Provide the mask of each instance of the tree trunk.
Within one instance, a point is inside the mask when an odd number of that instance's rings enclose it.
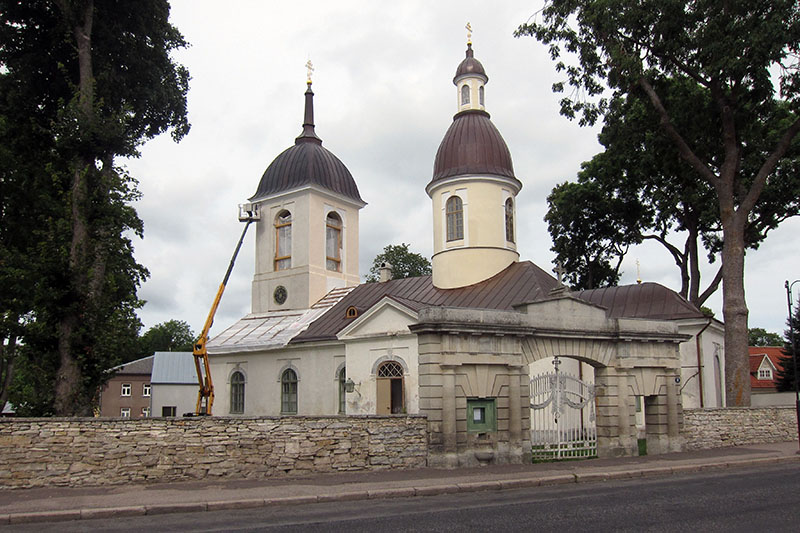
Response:
[[[89,275],[90,232],[89,227],[89,174],[94,168],[94,160],[87,160],[85,156],[77,155],[73,163],[72,182],[70,198],[72,233],[69,258],[69,276],[74,303],[65,309],[59,323],[58,336],[59,368],[56,377],[54,409],[58,416],[89,415],[89,406],[82,388],[82,373],[75,351],[76,328],[81,322],[82,311],[88,308],[91,293]],[[90,130],[94,112],[94,83],[92,67],[91,35],[94,9],[92,0],[88,0],[77,7],[62,1],[61,6],[66,20],[73,24],[73,35],[76,45],[79,69],[78,104],[86,126]],[[89,137],[91,130],[81,133]]]
[[[749,354],[748,347],[748,311],[745,300],[744,279],[744,226],[732,218],[722,225],[724,238],[722,253],[723,314],[725,323],[725,364],[726,406],[750,406]]]
[[[0,345],[0,413],[2,412],[8,399],[9,391],[13,379],[17,345],[17,339],[16,335],[11,335],[5,344]]]

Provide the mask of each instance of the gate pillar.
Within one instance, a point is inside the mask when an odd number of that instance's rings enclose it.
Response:
[[[595,368],[595,382],[597,393],[597,445],[599,457],[635,456],[638,452],[635,421],[635,412],[632,406],[632,398],[627,375],[618,373],[616,369],[609,367]]]

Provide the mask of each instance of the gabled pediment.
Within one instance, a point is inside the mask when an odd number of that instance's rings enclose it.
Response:
[[[417,321],[417,313],[389,296],[383,298],[366,310],[359,310],[359,315],[347,326],[338,333],[337,338],[343,340],[358,338],[382,336],[393,334],[402,334],[409,333],[409,325]]]

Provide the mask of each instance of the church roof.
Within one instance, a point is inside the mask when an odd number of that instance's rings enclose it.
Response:
[[[366,283],[358,286],[329,311],[310,325],[304,332],[292,339],[291,343],[336,339],[336,335],[354,319],[346,317],[346,310],[353,306],[361,314],[385,297],[390,297],[415,311],[434,306],[472,308],[512,311],[515,305],[545,298],[558,283],[555,279],[530,261],[513,263],[505,269],[491,278],[469,286],[452,289],[440,289],[433,285],[431,276],[425,276],[393,280],[381,283]]]
[[[354,306],[360,315],[384,298],[389,297],[417,312],[424,308],[434,306],[512,311],[518,305],[551,298],[551,291],[559,285],[555,278],[530,261],[513,263],[501,272],[486,280],[469,286],[452,289],[441,289],[433,286],[431,276],[425,276],[393,280],[381,283],[366,283],[356,287],[328,311],[309,325],[307,329],[292,339],[290,343],[331,340],[354,319],[346,317],[346,310]],[[640,284],[574,292],[569,295],[606,309],[610,318],[666,319],[703,318],[702,312],[675,292],[657,283]]]
[[[465,59],[458,65],[454,79],[454,83],[459,78],[466,75],[478,75],[483,77],[488,82],[488,77],[485,72],[483,65],[478,60],[474,58],[474,54],[471,43],[468,42]]]
[[[454,120],[441,142],[435,158],[433,176],[431,183],[448,178],[461,175],[485,175],[505,177],[519,183],[514,176],[511,154],[501,134],[491,121],[489,113],[481,110],[466,110],[455,115]]]
[[[207,344],[207,348],[210,355],[226,353],[269,349],[283,347],[294,337],[314,321],[324,314],[351,291],[351,286],[332,290],[307,310],[273,311],[262,313],[251,313],[242,318],[211,339]]]
[[[302,134],[296,138],[295,145],[287,149],[276,157],[263,174],[256,192],[249,200],[254,201],[279,193],[311,185],[316,185],[342,196],[363,203],[354,179],[344,164],[332,153],[322,146],[322,141],[316,134],[314,130],[313,105],[313,94],[310,81],[305,96],[305,110]]]
[[[695,306],[675,292],[657,283],[647,282],[639,284],[618,286],[573,292],[572,295],[588,302],[608,309],[610,318],[672,319],[695,318],[705,318],[704,314]]]

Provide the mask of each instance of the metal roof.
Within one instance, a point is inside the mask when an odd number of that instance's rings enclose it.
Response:
[[[609,310],[609,316],[613,318],[623,317],[627,318],[662,319],[705,318],[704,314],[695,306],[675,292],[657,283],[645,282],[645,283],[579,291],[572,293],[576,297]]]
[[[303,131],[295,141],[295,145],[287,149],[277,156],[265,171],[260,181],[256,193],[250,198],[252,202],[278,193],[312,185],[317,185],[342,196],[363,203],[354,179],[344,164],[328,150],[321,146],[322,141],[314,132],[313,105],[313,94],[310,83],[305,94],[305,113]]]
[[[322,316],[353,290],[353,287],[333,289],[308,310],[284,311],[277,311],[255,314],[249,314],[242,318],[209,341],[206,346],[210,355],[218,354],[279,348],[285,346],[294,337],[306,329],[308,325]]]
[[[197,384],[198,380],[192,352],[155,352],[151,378],[151,383],[156,384]]]
[[[483,77],[488,82],[488,77],[485,72],[483,65],[478,60],[474,58],[474,54],[471,43],[468,43],[465,55],[466,55],[465,59],[458,65],[454,80],[454,84],[458,78],[465,75],[478,75]]]
[[[109,370],[115,375],[149,375],[152,371],[154,356],[151,355],[146,357],[123,364],[115,367]]]
[[[433,286],[432,276],[426,276],[393,280],[381,283],[367,283],[358,286],[328,312],[310,325],[305,331],[292,339],[291,343],[336,339],[336,335],[354,319],[346,317],[346,310],[352,306],[361,314],[385,297],[390,297],[415,311],[428,307],[437,306],[511,310],[516,305],[545,298],[558,283],[555,279],[530,261],[513,263],[493,277],[470,286],[452,289],[440,289]]]
[[[468,110],[457,113],[439,146],[435,159],[432,183],[446,178],[463,175],[488,175],[509,178],[521,186],[514,176],[513,165],[510,152],[500,133],[491,121],[489,113],[481,110]]]

